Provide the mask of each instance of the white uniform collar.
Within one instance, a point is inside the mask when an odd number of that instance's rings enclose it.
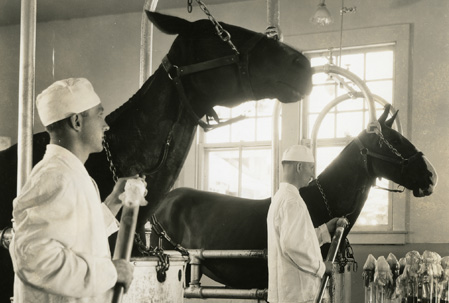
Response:
[[[61,158],[68,163],[69,166],[74,168],[79,171],[84,173],[87,177],[91,178],[84,165],[81,161],[77,156],[67,149],[58,145],[54,144],[48,144],[46,147],[46,152],[44,156],[44,158],[48,158],[54,156],[60,157]]]
[[[289,192],[293,192],[299,196],[299,190],[293,185],[289,183],[285,182],[281,182],[279,185],[279,189],[283,189],[289,191]]]

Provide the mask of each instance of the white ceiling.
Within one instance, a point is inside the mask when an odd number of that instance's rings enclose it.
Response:
[[[36,0],[37,4],[37,22],[44,22],[54,20],[59,20],[97,16],[102,15],[109,15],[136,12],[141,12],[145,4],[145,0]],[[20,12],[21,0],[0,0],[0,26],[6,26],[20,23]],[[164,9],[187,7],[187,0],[159,0],[157,4],[157,10]],[[215,4],[227,2],[243,1],[241,0],[206,0],[205,3],[210,4]]]

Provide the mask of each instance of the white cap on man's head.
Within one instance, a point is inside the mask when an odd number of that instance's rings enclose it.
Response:
[[[293,145],[286,149],[283,154],[282,158],[282,162],[286,161],[307,162],[314,162],[314,157],[312,152],[311,149],[303,145]]]
[[[84,78],[71,78],[63,80],[57,81],[51,85],[40,94],[37,96],[36,103],[37,109],[41,120],[44,126],[47,126],[53,123],[71,116],[71,115],[80,113],[96,106],[101,103],[99,96],[95,92],[90,82]]]

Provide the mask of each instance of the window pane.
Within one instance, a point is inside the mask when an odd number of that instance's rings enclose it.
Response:
[[[309,97],[309,112],[319,112],[330,102],[335,98],[335,85],[324,85],[322,86],[315,86],[312,91]]]
[[[240,115],[250,116],[254,117],[256,112],[256,103],[255,101],[252,101],[243,103],[240,105],[233,108],[232,107],[231,113],[232,111],[232,117],[236,117]]]
[[[380,189],[372,188],[363,208],[361,213],[356,221],[355,226],[380,225],[388,225],[389,201],[388,192]],[[382,181],[377,180],[376,182],[378,186],[384,187],[388,187],[389,181],[385,179],[380,180]]]
[[[319,147],[317,148],[316,161],[316,175],[318,176],[335,158],[343,149],[343,147],[341,146],[336,146],[332,147]]]
[[[354,137],[358,135],[364,127],[363,122],[363,116],[362,112],[351,112],[349,113],[341,113],[337,114],[337,127],[336,136],[341,138],[342,137]]]
[[[364,99],[361,98],[353,99],[350,98],[338,104],[337,107],[338,111],[359,110],[362,110],[363,108],[363,103]]]
[[[231,127],[231,141],[234,142],[246,141],[245,142],[251,141],[255,141],[255,119],[253,118],[247,118],[245,119],[240,121],[232,124]]]
[[[271,141],[272,135],[272,119],[271,117],[269,118],[258,118],[257,121],[257,135],[256,140],[259,141]]]
[[[352,54],[350,55],[344,55],[342,56],[342,60],[341,67],[346,69],[358,76],[360,79],[364,79],[364,58],[363,54]]]
[[[380,52],[371,52],[366,54],[366,80],[380,79],[393,78],[393,51],[382,51]]]
[[[317,139],[334,138],[335,136],[335,118],[334,114],[330,113],[332,114],[327,114],[322,121],[319,130],[318,129]],[[311,135],[315,121],[318,115],[310,115],[309,118],[309,136],[312,136]]]
[[[218,106],[216,106],[212,109],[214,109],[220,119],[229,119],[229,118],[231,114],[231,109],[226,107]]]
[[[360,91],[360,88],[353,82],[346,78],[342,77],[342,80],[344,80],[344,84],[340,85],[337,86],[337,96],[339,96],[355,91]]]
[[[230,140],[230,126],[224,126],[217,128],[208,132],[204,133],[204,139],[205,143],[218,143],[229,142]]]
[[[271,99],[265,99],[257,102],[257,116],[267,116],[271,117],[273,114],[274,107],[275,103],[275,100]]]
[[[326,83],[328,79],[328,75],[324,73],[316,73],[312,75],[312,83],[317,84],[322,84]]]
[[[365,114],[365,123],[364,127],[366,128],[367,127],[370,120],[368,119],[370,118],[369,111],[366,111]],[[383,109],[376,109],[376,118],[378,118],[382,115],[383,111]]]
[[[239,159],[239,155],[238,151],[234,150],[232,151],[212,151],[207,153],[208,159],[208,177],[207,188],[206,190],[230,195],[237,196],[238,194]]]
[[[327,54],[328,55],[323,55],[319,57],[315,57],[310,59],[311,65],[312,66],[319,66],[329,64],[329,55]],[[332,59],[334,63],[336,62],[336,58],[334,55]]]
[[[266,198],[271,196],[271,149],[266,149],[262,150],[258,149],[249,149],[242,152],[242,180],[241,197],[259,199]]]
[[[391,80],[387,81],[383,81],[369,82],[366,83],[369,89],[372,93],[377,95],[389,102],[391,103],[393,93],[392,92],[392,85],[393,85]]]

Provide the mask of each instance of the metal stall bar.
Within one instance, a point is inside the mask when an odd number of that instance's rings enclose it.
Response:
[[[18,145],[17,179],[17,193],[19,193],[25,183],[32,168],[33,124],[35,80],[35,58],[36,24],[36,0],[21,0],[21,7],[20,44],[19,84],[19,105],[18,128]]]
[[[184,298],[223,298],[246,299],[267,299],[267,289],[231,289],[220,287],[202,287],[200,284],[201,274],[201,261],[208,258],[267,258],[267,250],[189,250],[189,256],[190,258],[189,263],[191,266],[191,279],[189,287],[184,290]]]
[[[33,128],[35,77],[35,51],[36,29],[36,0],[21,0],[20,47],[19,79],[18,118],[18,132],[17,155],[17,185],[16,190],[18,195],[31,172],[32,166]],[[13,237],[13,228],[9,227],[5,227],[0,233],[0,246],[8,249]]]
[[[140,71],[139,86],[142,86],[144,82],[148,79],[152,72],[152,60],[153,38],[153,24],[149,22],[145,10],[155,11],[159,0],[146,0],[143,9],[141,23],[141,35],[140,58]]]
[[[267,298],[267,289],[247,289],[249,290],[241,289],[230,289],[226,288],[210,287],[200,287],[194,288],[190,287],[184,290],[184,298],[198,298],[205,299],[209,298],[228,299],[260,299],[262,300]]]

